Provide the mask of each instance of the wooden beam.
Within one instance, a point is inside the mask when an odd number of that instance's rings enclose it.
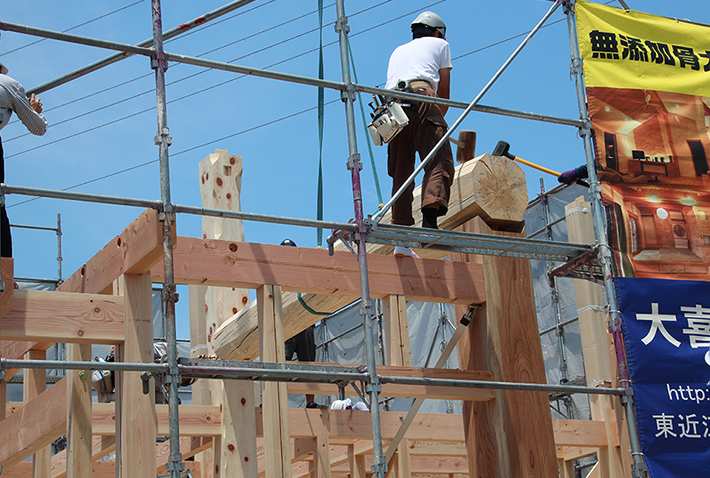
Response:
[[[120,474],[124,478],[154,477],[156,466],[154,447],[148,445],[154,442],[156,434],[155,388],[151,386],[148,394],[143,394],[142,372],[131,372],[125,371],[121,373],[121,386],[116,389],[117,394],[121,394],[120,401],[121,405],[120,422],[121,429],[120,440]],[[152,285],[150,274],[145,273],[140,275],[126,274],[121,277],[119,290],[123,293],[125,301],[125,337],[122,360],[129,363],[154,363],[153,339]]]
[[[0,272],[1,276],[0,280],[5,284],[4,289],[0,294],[0,317],[4,317],[13,307],[14,297],[15,292],[14,285],[14,259],[7,257],[2,257],[0,260]]]
[[[349,445],[348,448],[348,459],[349,471],[352,478],[366,478],[366,471],[365,460],[364,455],[359,454],[356,452],[355,445]]]
[[[162,257],[162,224],[158,219],[158,212],[149,208],[129,225],[120,235],[115,238],[56,289],[61,292],[109,293],[113,283],[122,273],[142,274],[150,270]],[[20,343],[8,342],[2,344],[2,356],[16,359],[22,357],[25,351],[32,349],[47,350],[54,342],[37,343],[31,341]],[[6,372],[6,379],[15,374],[16,370]],[[173,244],[177,240],[173,228]]]
[[[153,209],[147,209],[135,220],[84,265],[58,287],[59,291],[73,292],[98,293],[109,292],[114,281],[123,274],[142,274],[148,271],[162,259],[163,249],[163,227],[157,211]]]
[[[63,292],[28,290],[16,290],[14,307],[3,319],[3,323],[0,329],[1,339],[6,340],[94,344],[115,344],[123,341],[124,333],[124,308],[122,299],[105,295],[91,294],[79,294]]]
[[[286,291],[341,295],[355,297],[360,295],[359,265],[350,252],[337,252],[331,257],[326,250],[240,242],[234,241],[205,240],[194,238],[180,237],[174,253],[176,283],[257,289],[263,285],[279,285]],[[394,257],[375,255],[368,260],[371,295],[378,298],[393,294],[405,295],[409,300],[465,304],[481,303],[484,297],[480,265],[433,260],[412,261]],[[152,268],[153,282],[160,282],[164,279],[160,266]]]
[[[340,437],[367,440],[372,440],[372,426],[369,413],[364,411],[350,410],[333,410],[301,409],[291,408],[289,412],[289,427],[292,438],[308,438],[317,436]],[[419,413],[408,430],[405,437],[411,439],[445,442],[456,441],[463,441],[463,430],[460,423],[461,415]],[[381,431],[383,440],[391,440],[397,432],[401,424],[401,412],[381,412]],[[259,408],[257,412],[257,436],[262,435],[262,421],[263,409]]]
[[[70,370],[67,374],[67,434],[66,473],[73,478],[91,478],[92,436],[92,398],[91,371]],[[91,344],[67,344],[67,357],[69,361],[91,361]]]
[[[264,382],[263,387],[263,426],[264,446],[266,458],[266,478],[291,478],[290,435],[288,401],[286,384],[281,382]],[[285,362],[285,353],[282,318],[281,299],[281,291],[279,286],[265,285],[257,289],[258,323],[260,346],[262,360],[272,362]],[[278,246],[281,249],[287,250],[295,248]]]
[[[254,478],[258,477],[256,434],[256,417],[253,411],[255,406],[254,399],[254,387],[252,381],[223,380],[224,391],[222,406],[221,451],[221,476],[225,476],[237,478]],[[221,450],[215,450],[217,454]]]
[[[579,325],[586,382],[588,386],[601,385],[619,387],[613,335],[609,333],[605,320],[606,312],[603,308],[604,301],[602,286],[586,280],[574,279],[574,290],[579,320]],[[628,476],[632,460],[631,454],[623,450],[630,450],[625,415],[619,400],[615,397],[600,395],[589,395],[592,419],[606,422],[607,447],[601,450],[598,457],[602,474],[609,478],[618,478]],[[579,197],[565,207],[567,229],[570,242],[581,243],[595,243],[591,204],[585,201],[583,197]],[[624,440],[624,446],[620,446],[620,434]]]
[[[553,419],[554,440],[556,446],[574,446],[597,447],[607,447],[605,424],[603,421]]]
[[[90,461],[95,461],[114,451],[116,447],[115,437],[111,436],[93,436],[91,442],[91,454]],[[67,475],[67,448],[57,453],[52,457],[51,474],[51,478],[65,478]]]
[[[0,356],[5,358],[20,359],[24,358],[24,354],[30,350],[47,350],[54,344],[51,342],[44,342],[40,343],[28,341],[8,341],[0,340]],[[5,380],[7,380],[11,377],[20,372],[20,369],[5,369]]]
[[[435,399],[448,399],[478,401],[489,401],[495,398],[494,390],[448,386],[416,385],[403,385],[387,383],[383,383],[380,395],[386,397],[428,398]],[[422,378],[462,380],[472,380],[489,381],[493,380],[493,373],[486,371],[408,367],[378,366],[377,371],[380,376],[388,376]],[[303,394],[307,393],[331,395],[338,395],[338,389],[337,384],[297,382],[287,382],[289,394]],[[318,364],[327,368],[330,364]]]
[[[212,437],[220,435],[221,417],[219,406],[187,405],[181,405],[179,411],[181,436]],[[116,425],[115,403],[94,403],[92,408],[93,424],[93,434],[112,436],[116,431]],[[168,405],[156,405],[156,419],[157,423],[156,436],[169,436],[169,420]]]
[[[213,439],[210,437],[180,437],[180,451],[183,460],[187,460],[197,454],[209,449],[213,446]],[[169,459],[170,449],[170,441],[166,440],[156,446],[156,452],[157,474],[162,475],[167,474],[166,465]]]
[[[486,287],[486,302],[481,311],[468,327],[458,345],[460,369],[492,370],[496,381],[538,383],[545,383],[546,377],[538,331],[529,260],[520,258],[493,256],[474,256],[473,260],[481,261]],[[497,391],[495,401],[486,404],[464,402],[464,427],[467,433],[470,471],[473,476],[555,476],[558,467],[555,458],[554,438],[547,394],[530,391]],[[460,228],[466,232],[522,237],[522,234],[494,231],[479,218],[475,218]],[[452,260],[467,260],[467,254],[452,254]],[[457,307],[456,316],[462,316],[465,311],[464,307]]]
[[[337,253],[332,257],[324,250],[252,244],[234,243],[235,253],[229,252],[229,244],[210,244],[209,251],[213,245],[220,253],[209,252],[213,259],[203,263],[196,260],[199,247],[192,253],[179,254],[196,265],[189,274],[201,282],[210,276],[224,284],[238,277],[241,282],[233,285],[259,287],[263,281],[273,279],[287,289],[295,291],[317,291],[321,294],[346,295],[343,301],[336,302],[338,306],[346,305],[360,295],[359,269],[356,261],[349,252]],[[409,300],[417,300],[464,304],[481,303],[485,296],[480,265],[436,260],[406,260],[392,256],[373,255],[368,258],[368,266],[371,296],[380,298],[392,294],[405,296]],[[259,354],[256,340],[258,321],[251,307],[232,317],[219,328],[214,339],[216,355],[221,358],[235,360],[252,360]],[[289,338],[323,318],[309,313],[292,315],[293,308],[305,310],[297,300],[292,307],[284,312],[284,337]],[[322,313],[318,303],[308,302],[308,306]],[[181,239],[180,244],[187,248],[193,240]],[[248,257],[246,265],[235,257]],[[325,312],[334,311],[332,301]],[[176,265],[176,277],[186,275],[179,271]],[[238,267],[228,265],[239,263]]]
[[[315,471],[314,476],[316,478],[331,478],[330,446],[329,437],[319,436],[315,438],[314,464]]]
[[[46,389],[46,369],[24,369],[23,374],[23,394],[24,402],[27,403],[43,393]],[[33,474],[34,478],[48,478],[50,473],[51,463],[51,445],[46,445],[34,453],[32,457],[33,469]],[[25,355],[25,360],[46,360],[46,351],[30,350]]]
[[[0,428],[0,465],[4,468],[10,468],[49,444],[66,432],[66,377],[58,382],[6,418]]]
[[[91,463],[90,469],[92,478],[116,478],[116,465],[115,461],[96,461]],[[3,471],[2,478],[27,478],[32,476],[31,471],[31,464],[27,463],[21,463],[6,471]],[[185,463],[185,471],[189,470],[194,478],[200,478],[201,476],[199,467],[200,463],[196,461],[189,461]]]

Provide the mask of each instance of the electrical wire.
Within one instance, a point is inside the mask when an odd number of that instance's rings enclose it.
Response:
[[[113,85],[98,91],[47,109],[44,111],[49,112],[55,111],[67,105],[75,105],[77,102],[85,100],[97,95],[128,84],[132,82],[152,77],[154,73],[148,73],[129,80]],[[198,58],[236,44],[240,42],[274,30],[291,22],[300,19],[317,12],[316,10],[297,17],[260,31],[254,34],[249,36],[207,51],[197,55]],[[72,120],[77,119],[139,97],[145,95],[154,93],[154,87],[131,96],[75,116],[53,123],[53,127]],[[270,48],[298,38],[304,34],[311,33],[315,30],[311,30],[281,42],[244,55],[230,61],[230,63],[237,61]],[[186,80],[201,75],[209,70],[204,70],[170,82],[165,86],[170,86]],[[271,0],[270,1],[229,17],[229,20],[239,15],[256,9],[274,2],[277,0]],[[6,139],[5,143],[24,137],[29,136],[30,132],[25,132],[16,136]],[[214,24],[209,24],[199,30],[201,31]],[[10,124],[17,122],[19,119],[14,119]],[[178,39],[178,36],[169,40],[172,41]],[[220,23],[226,20],[221,20],[216,23]],[[176,66],[182,66],[179,62]],[[334,5],[334,3],[327,6],[329,7]]]
[[[212,140],[202,144],[170,154],[174,157],[222,141],[307,113],[316,109],[318,107],[313,107],[240,131],[236,133]],[[83,134],[136,116],[154,110],[153,107],[140,111],[74,134],[6,157],[7,158],[21,154]],[[68,187],[63,190],[70,190],[137,169],[154,163],[159,160],[152,160]],[[424,8],[429,8],[447,0],[440,0],[429,5],[404,14],[368,28],[349,36],[354,37],[381,27],[417,12]],[[515,39],[528,34],[525,32],[485,46],[453,58],[457,60]],[[250,75],[241,75],[231,79],[175,99],[168,102],[170,104],[218,87]],[[317,47],[272,64],[263,69],[267,69],[317,51]],[[293,37],[256,51],[245,56],[257,53],[300,37],[303,33],[297,37]],[[361,13],[393,0],[387,0],[379,4],[355,13],[351,17]],[[14,204],[7,207],[24,204],[40,198],[34,198],[29,200]],[[563,19],[551,23],[543,27],[552,26],[565,20]],[[339,42],[335,41],[324,45],[325,48]],[[325,104],[329,105],[340,100],[336,99]],[[176,81],[182,81],[188,78],[184,78]],[[231,61],[232,62],[242,58],[241,57]],[[146,93],[142,93],[131,98],[141,95]],[[318,31],[314,29],[309,32]]]
[[[154,110],[151,107],[109,122],[34,147],[5,156],[7,159],[57,143],[97,129]],[[286,39],[228,61],[229,64],[253,55],[297,39],[306,34],[316,32],[318,27],[309,31],[295,35]],[[154,89],[149,89],[133,96],[73,117],[56,123],[55,126],[87,115],[144,95],[154,93]],[[228,80],[194,92],[168,102],[170,104],[222,86],[250,75],[240,75]],[[292,60],[319,50],[314,48],[262,68],[267,69]],[[360,32],[351,36],[363,34],[373,29],[387,24],[409,15],[417,11],[415,10]],[[208,72],[210,70],[204,70],[169,83],[168,86],[199,76]],[[385,0],[380,3],[357,12],[350,16],[355,16],[394,0]],[[5,143],[28,135],[31,133],[24,133],[17,136],[6,139]],[[440,0],[425,7],[427,8],[447,0]],[[337,40],[323,46],[327,47],[338,43]],[[152,76],[149,74],[142,77]]]
[[[112,11],[84,22],[62,31],[64,33],[72,31],[96,21],[107,17],[114,14],[148,0],[138,0],[138,1]],[[48,39],[42,38],[37,40],[21,46],[3,53],[3,56],[10,54],[45,41]]]

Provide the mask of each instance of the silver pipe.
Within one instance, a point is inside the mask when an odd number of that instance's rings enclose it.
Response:
[[[167,106],[165,87],[165,72],[169,66],[163,50],[161,0],[151,0],[152,16],[154,55],[151,61],[151,67],[155,71],[158,130],[155,141],[159,148],[161,197],[162,209],[161,219],[163,228],[164,283],[162,293],[165,315],[169,372],[165,379],[169,394],[168,406],[169,410],[170,454],[166,469],[170,473],[172,478],[179,478],[184,467],[180,450],[178,388],[181,381],[177,361],[176,323],[175,314],[176,290],[174,279],[172,234],[174,226],[175,214],[172,208],[170,190],[169,159],[169,148],[171,141],[167,120]]]
[[[57,248],[58,276],[57,283],[59,284],[63,281],[62,274],[62,264],[63,260],[62,253],[62,236],[61,215],[59,212],[57,215],[57,228],[56,232],[57,236]]]
[[[231,379],[260,380],[289,382],[296,379],[314,383],[344,381],[368,381],[369,372],[349,372],[339,371],[335,373],[326,366],[321,370],[299,370],[296,363],[293,370],[285,367],[281,369],[266,369],[256,366],[229,367],[225,366],[196,366],[178,365],[179,374],[186,377],[207,378],[217,375],[224,375]],[[577,393],[599,395],[614,395],[625,396],[628,392],[622,388],[614,388],[510,382],[426,378],[414,377],[378,376],[379,382],[388,384],[464,388],[550,392]],[[130,371],[145,371],[158,374],[169,373],[170,364],[111,362],[90,361],[86,362],[51,360],[20,360],[0,358],[0,370],[19,369],[97,370]]]
[[[466,109],[470,104],[465,102],[421,95],[399,91],[380,88],[357,84],[352,85],[356,91],[363,92],[396,98],[452,107],[462,109]],[[548,115],[526,112],[477,104],[472,107],[472,111],[495,114],[499,115],[566,125],[578,127],[582,126],[581,120]]]
[[[150,56],[153,50],[142,46],[153,44],[152,40],[133,45],[81,36],[5,22],[0,22],[0,29],[91,46],[121,51],[123,53],[116,54],[39,86],[27,90],[27,94],[40,93],[135,54]],[[467,103],[446,99],[427,97],[423,99],[418,95],[362,85],[353,84],[353,91],[357,91],[447,106],[495,114],[580,127],[580,120],[474,104],[473,106]],[[341,91],[346,87],[343,83],[250,67],[174,53],[165,52],[169,61],[214,69],[327,88]]]
[[[384,460],[380,421],[379,399],[380,385],[376,372],[376,360],[375,349],[376,339],[374,335],[375,329],[372,324],[372,316],[373,302],[370,296],[368,273],[366,244],[369,227],[365,225],[363,210],[361,183],[359,171],[362,167],[357,148],[354,108],[354,100],[355,92],[352,84],[350,72],[350,64],[347,33],[349,29],[344,7],[344,0],[336,0],[336,9],[337,13],[336,28],[339,38],[342,76],[345,89],[342,93],[342,97],[345,107],[349,149],[348,168],[351,172],[355,220],[358,230],[356,234],[361,294],[362,301],[360,310],[365,328],[365,339],[369,380],[370,409],[373,439],[373,452],[374,456],[371,469],[374,476],[378,478],[383,478],[387,468]]]
[[[238,219],[309,227],[317,227],[351,231],[355,232],[358,228],[352,224],[294,218],[272,215],[204,208],[192,206],[172,204],[172,212],[206,216],[234,218]],[[158,209],[162,211],[163,205],[161,201],[84,193],[35,188],[29,187],[0,184],[0,188],[6,194],[13,194],[100,203]]]
[[[31,196],[91,202],[108,204],[132,206],[146,208],[160,209],[163,205],[160,201],[113,196],[65,191],[54,190],[20,186],[14,186],[0,183],[0,187],[4,194],[15,194]]]
[[[541,336],[556,330],[561,327],[564,327],[573,323],[579,320],[577,316],[573,318],[543,330],[539,332],[540,337]]]
[[[583,140],[587,165],[595,233],[600,252],[600,260],[603,268],[604,282],[604,287],[609,308],[611,330],[614,335],[615,349],[618,365],[619,376],[623,387],[630,390],[621,330],[613,276],[612,257],[603,216],[603,207],[601,193],[601,187],[598,179],[592,141],[592,127],[588,112],[582,66],[582,61],[577,33],[574,2],[565,3],[564,9],[567,16],[568,28],[572,53],[572,69],[575,79],[580,117],[585,124],[580,130],[580,134]],[[645,466],[641,456],[639,440],[633,413],[627,411],[627,417],[632,416],[627,421],[630,437],[632,460],[632,477],[637,478],[643,478]],[[628,402],[623,405],[633,408],[633,396],[629,393],[626,397]]]
[[[201,58],[166,52],[167,59],[174,62],[182,63],[214,69],[273,79],[282,80],[290,82],[309,85],[316,86],[343,91],[345,87],[344,83],[319,79],[298,75],[272,71],[263,69],[244,66]]]
[[[473,108],[487,92],[524,47],[543,25],[559,6],[559,0],[557,0],[550,8],[544,17],[540,21],[530,32],[523,41],[494,75],[470,104],[427,155],[420,163],[413,173],[393,196],[372,218],[375,223],[379,222],[387,211],[391,208],[394,203],[404,192],[414,180],[419,173],[431,160],[436,153],[448,140],[451,135],[463,121]]]
[[[14,228],[27,229],[37,230],[52,231],[57,231],[57,228],[42,226],[25,225],[17,224],[10,224],[10,227]]]
[[[0,21],[0,30],[10,31],[35,36],[91,46],[121,51],[125,53],[136,54],[147,56],[152,56],[152,49],[122,43],[98,39],[72,34],[66,33]]]
[[[107,57],[55,79],[35,87],[28,89],[26,92],[28,96],[33,93],[38,94],[56,87],[109,65],[121,60],[132,55],[121,52]],[[228,4],[204,15],[196,18],[189,22],[180,25],[164,33],[162,38],[165,40],[172,38],[195,28],[254,1],[255,0],[238,0]],[[153,43],[153,36],[136,45],[138,47],[150,47]]]
[[[261,222],[267,222],[299,226],[314,227],[318,227],[326,229],[335,229],[356,232],[357,226],[353,224],[304,219],[242,212],[203,208],[191,206],[179,205],[173,205],[173,211],[177,213],[183,213],[197,215],[219,217],[224,217]]]

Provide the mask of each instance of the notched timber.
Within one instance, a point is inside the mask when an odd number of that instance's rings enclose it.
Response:
[[[147,209],[135,220],[76,272],[57,288],[61,291],[93,293],[106,293],[107,289],[111,287],[113,281],[123,274],[142,274],[147,272],[157,263],[161,260],[163,253],[163,226],[158,217],[158,212],[153,209]],[[173,227],[173,244],[175,241],[175,227]]]

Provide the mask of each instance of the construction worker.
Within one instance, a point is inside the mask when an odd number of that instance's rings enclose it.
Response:
[[[413,40],[395,49],[389,60],[386,88],[401,90],[432,97],[449,98],[451,63],[450,47],[445,39],[446,27],[440,16],[430,11],[419,14],[411,25]],[[388,143],[388,173],[393,179],[393,195],[402,186],[415,170],[415,153],[423,160],[449,129],[444,117],[448,108],[422,102],[403,102],[404,109],[409,120],[409,124]],[[446,141],[424,169],[425,173],[422,184],[421,207],[423,216],[422,227],[438,229],[437,218],[447,212],[451,184],[454,172],[453,156],[450,144]],[[414,183],[410,185],[394,204],[392,210],[392,223],[400,225],[414,225],[412,210]],[[394,255],[418,257],[410,248],[396,246]]]
[[[48,124],[47,120],[42,114],[42,104],[39,98],[35,98],[34,94],[28,99],[22,85],[17,81],[7,75],[8,69],[0,62],[0,130],[8,123],[13,111],[32,134],[40,136],[46,132]],[[12,246],[10,228],[4,204],[0,209],[0,235],[1,249],[0,253],[1,257],[12,257]],[[4,183],[4,158],[1,137],[0,140],[0,182]]]

